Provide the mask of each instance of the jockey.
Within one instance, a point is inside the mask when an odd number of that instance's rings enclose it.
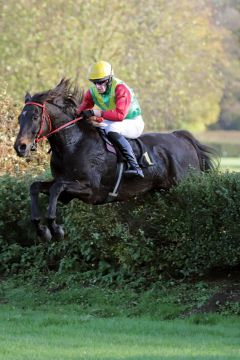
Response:
[[[77,114],[84,113],[92,116],[93,124],[104,129],[109,139],[120,151],[128,163],[128,168],[125,172],[125,174],[138,176],[144,178],[143,172],[137,161],[130,144],[126,138],[133,139],[137,138],[142,134],[144,127],[144,123],[141,114],[141,110],[138,102],[133,90],[128,87],[123,81],[114,77],[112,66],[108,62],[102,61],[98,61],[91,66],[89,70],[89,79],[92,83],[90,89],[85,93],[83,101],[77,110]],[[90,110],[97,104],[99,109]]]

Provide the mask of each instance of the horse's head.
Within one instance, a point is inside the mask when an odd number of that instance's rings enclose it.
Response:
[[[25,104],[18,118],[19,122],[20,129],[15,142],[14,147],[18,155],[22,157],[29,155],[30,150],[34,148],[35,140],[40,132],[42,120],[43,111],[42,104],[38,104],[42,106],[35,105],[30,94],[28,92],[25,97]]]
[[[71,84],[69,80],[62,79],[60,83],[53,89],[43,93],[39,93],[31,96],[28,92],[25,97],[25,104],[21,113],[19,116],[19,121],[20,129],[15,142],[14,147],[18,155],[22,157],[27,156],[34,147],[35,143],[49,135],[53,129],[55,124],[53,124],[52,119],[56,119],[60,114],[65,114],[67,122],[74,116],[76,108],[82,100],[82,93],[75,87],[73,91],[71,89]]]

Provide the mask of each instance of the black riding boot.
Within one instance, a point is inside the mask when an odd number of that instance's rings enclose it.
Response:
[[[132,148],[130,144],[124,136],[116,132],[109,132],[107,135],[110,141],[115,145],[116,145],[126,160],[130,167],[131,168],[127,170],[126,169],[125,174],[138,176],[143,178],[144,176],[143,172],[139,165],[133,152]]]

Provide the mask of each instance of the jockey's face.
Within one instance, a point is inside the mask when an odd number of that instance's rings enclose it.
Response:
[[[98,92],[101,94],[105,93],[107,89],[108,79],[106,80],[100,80],[94,81],[94,83],[96,87]]]

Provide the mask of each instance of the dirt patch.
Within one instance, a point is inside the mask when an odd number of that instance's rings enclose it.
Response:
[[[230,303],[239,303],[239,307],[240,305],[240,284],[236,284],[219,292],[215,294],[204,304],[198,308],[193,310],[192,309],[192,313],[203,313],[216,312],[220,312],[223,307]]]
[[[218,285],[219,290],[208,299],[205,303],[190,310],[186,312],[183,316],[189,316],[194,314],[209,313],[220,313],[226,311],[234,306],[234,313],[240,315],[240,273],[238,269],[237,271],[230,274],[224,276],[220,273],[216,273],[216,275],[210,275],[207,282],[211,285],[211,284]],[[230,314],[232,312],[229,310]]]

